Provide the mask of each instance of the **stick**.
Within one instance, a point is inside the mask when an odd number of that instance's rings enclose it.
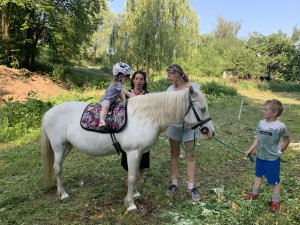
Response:
[[[238,121],[240,120],[241,112],[242,111],[243,101],[244,97],[243,96],[242,100],[239,112]]]

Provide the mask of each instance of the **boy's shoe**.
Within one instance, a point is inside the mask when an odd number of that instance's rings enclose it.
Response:
[[[165,195],[168,196],[173,196],[176,192],[178,189],[178,187],[176,185],[172,184],[167,190]]]
[[[280,203],[278,202],[272,201],[270,205],[270,211],[273,213],[277,212],[278,210],[279,212],[280,207]]]
[[[252,193],[248,194],[247,197],[246,195],[244,199],[247,200],[254,200],[258,198],[258,193],[257,195]]]
[[[102,131],[106,128],[106,123],[104,122],[100,122],[99,126],[99,130]]]
[[[188,189],[187,192],[192,198],[193,201],[199,201],[200,200],[200,196],[198,191],[195,187],[192,189]]]

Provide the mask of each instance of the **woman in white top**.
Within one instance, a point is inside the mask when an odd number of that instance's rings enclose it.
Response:
[[[183,124],[173,124],[168,127],[167,131],[166,136],[169,137],[171,152],[171,176],[172,182],[166,193],[167,196],[173,196],[177,190],[178,186],[179,161],[180,151],[180,145],[182,140],[186,149],[192,149],[194,145],[194,136],[196,139],[199,135],[193,131],[190,127],[185,126],[183,131]],[[188,77],[183,70],[177,63],[167,68],[168,78],[172,84],[168,89],[168,91],[178,91],[192,86],[196,89],[200,89],[200,86],[194,83],[190,82]],[[195,186],[195,151],[194,150],[190,151],[186,151],[185,156],[187,164],[187,168],[188,184],[187,191],[194,201],[200,200],[199,193]]]

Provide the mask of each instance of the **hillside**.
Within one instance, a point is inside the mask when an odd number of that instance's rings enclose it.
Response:
[[[47,78],[41,73],[35,72],[31,72],[25,69],[14,69],[10,68],[0,65],[0,98],[1,104],[3,100],[7,101],[13,97],[13,101],[21,101],[21,102],[25,101],[31,91],[36,92],[37,99],[43,100],[47,100],[49,97],[54,96],[66,91],[60,84],[56,83],[51,80]]]

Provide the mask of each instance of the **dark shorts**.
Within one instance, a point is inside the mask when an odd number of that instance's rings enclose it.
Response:
[[[267,179],[268,184],[273,185],[280,183],[280,158],[274,161],[262,160],[258,158],[256,158],[256,168],[255,175],[258,177],[264,177],[264,175]]]

